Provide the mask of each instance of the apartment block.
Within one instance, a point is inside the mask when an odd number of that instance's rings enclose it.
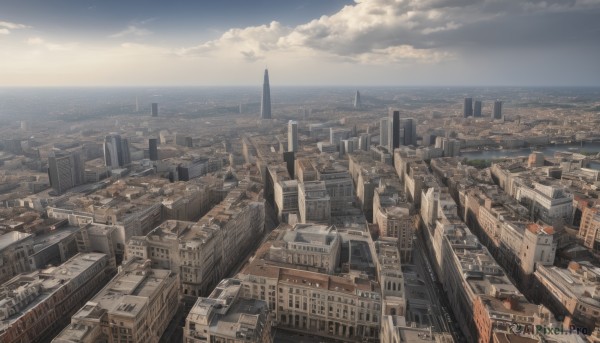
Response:
[[[58,332],[68,324],[68,319],[81,305],[106,284],[116,270],[110,265],[106,255],[99,253],[84,253],[75,256],[63,264],[58,266],[17,276],[2,285],[0,292],[0,339],[3,343],[20,342],[48,342]]]
[[[11,231],[0,236],[0,283],[6,282],[14,276],[20,273],[31,271],[30,260],[30,256],[34,256],[34,239],[33,235],[16,231]]]
[[[566,269],[554,266],[542,266],[538,267],[535,273],[541,300],[551,308],[556,315],[564,317],[566,326],[571,325],[587,329],[589,334],[597,328],[600,318],[600,272],[597,267],[588,262],[571,262]]]
[[[205,295],[244,258],[252,249],[264,232],[264,201],[249,189],[239,188],[230,192],[223,202],[216,206],[197,222],[167,221],[157,227],[146,235],[132,237],[126,248],[128,258],[137,257],[150,260],[153,267],[169,269],[178,275],[180,279],[181,294],[186,297],[195,297]]]
[[[341,277],[300,270],[267,265],[258,261],[251,264],[238,274],[243,284],[242,297],[264,300],[268,302],[276,326],[303,332],[309,334],[335,338],[347,342],[378,342],[381,311],[381,291],[378,283],[370,280],[358,277]]]
[[[88,343],[101,341],[110,343],[125,342],[140,342],[157,343],[177,310],[178,304],[178,283],[176,275],[169,270],[151,268],[149,262],[136,258],[132,258],[123,264],[119,273],[98,293],[72,316],[71,323],[51,342],[58,343]]]
[[[198,299],[187,316],[184,331],[184,343],[223,342],[240,343],[244,342],[257,343],[269,343],[273,342],[271,329],[272,321],[268,304],[263,300],[240,298],[242,282],[236,279],[223,279],[208,297]]]
[[[298,205],[301,223],[322,223],[326,224],[330,222],[331,218],[331,198],[323,181],[307,181],[299,184],[298,191]]]

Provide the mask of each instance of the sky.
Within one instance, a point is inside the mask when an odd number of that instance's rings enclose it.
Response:
[[[163,1],[159,0],[0,0],[0,86],[194,86],[260,85],[264,68],[269,67],[271,85],[335,85],[358,86],[382,85],[441,86],[600,86],[600,0],[257,0],[186,0]]]

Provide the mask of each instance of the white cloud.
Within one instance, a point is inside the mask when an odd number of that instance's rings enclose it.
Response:
[[[43,47],[50,51],[67,51],[72,50],[77,47],[78,43],[55,43],[46,41],[40,37],[31,37],[26,40],[27,45]]]
[[[12,30],[30,28],[30,26],[22,24],[9,22],[5,21],[0,21],[0,27]]]
[[[144,36],[152,34],[152,32],[146,29],[138,27],[134,25],[129,25],[127,28],[121,31],[116,33],[109,36],[111,38],[118,38],[128,36]]]
[[[23,24],[22,24],[4,21],[0,21],[0,35],[9,35],[11,32],[11,30],[15,30],[22,29],[30,28],[31,27]]]

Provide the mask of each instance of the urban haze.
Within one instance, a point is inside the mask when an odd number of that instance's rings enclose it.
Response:
[[[5,1],[0,7],[0,327],[1,343],[241,343],[334,342],[537,343],[600,343],[600,21],[600,2],[593,0],[553,1],[397,1],[385,0],[168,2],[154,1]]]

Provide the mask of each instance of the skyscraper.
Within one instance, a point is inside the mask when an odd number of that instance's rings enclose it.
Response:
[[[398,110],[394,110],[391,114],[391,124],[389,124],[390,129],[390,133],[388,138],[390,142],[390,151],[392,151],[400,146],[400,113]]]
[[[158,103],[152,103],[151,106],[151,116],[153,117],[157,117],[158,115]]]
[[[465,98],[464,101],[463,115],[465,118],[473,115],[473,99],[471,98]]]
[[[357,90],[355,94],[354,103],[354,108],[356,108],[358,109],[362,107],[361,99],[360,96],[360,92]]]
[[[54,151],[48,157],[48,173],[51,186],[57,193],[63,193],[67,190],[76,186],[84,183],[84,161],[79,151],[64,153],[66,152]]]
[[[478,100],[477,99],[474,103],[474,111],[473,116],[476,117],[481,117],[482,103],[482,101]]]
[[[264,76],[262,95],[261,106],[261,119],[272,119],[271,110],[271,106],[270,89],[269,80],[268,69],[265,69]]]
[[[128,143],[128,139],[122,139],[120,135],[116,134],[111,134],[105,137],[104,148],[104,153],[105,165],[112,168],[117,168],[125,166],[131,162]]]
[[[150,139],[149,140],[149,159],[152,161],[157,161],[158,159],[157,143],[158,143],[156,138],[152,138]]]
[[[410,145],[417,146],[416,123],[415,119],[411,118],[401,118],[400,121],[399,129],[400,145],[408,146]]]
[[[386,147],[390,146],[389,145],[389,118],[385,117],[387,118],[381,118],[380,121],[380,145]]]
[[[298,125],[296,121],[294,121],[290,120],[288,124],[288,151],[291,152],[297,152],[298,150]]]
[[[495,100],[497,101],[494,102],[492,118],[495,119],[501,119],[503,118],[502,113],[502,101]]]

